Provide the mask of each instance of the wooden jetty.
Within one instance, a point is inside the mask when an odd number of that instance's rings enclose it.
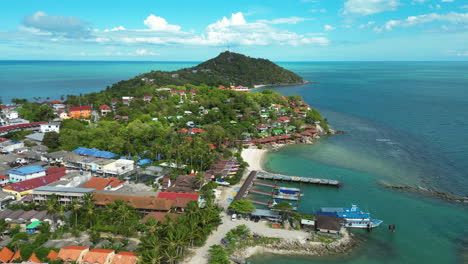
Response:
[[[234,201],[243,199],[246,195],[248,190],[251,186],[257,174],[257,171],[251,171],[244,183],[239,190],[234,198]]]
[[[338,187],[340,186],[340,182],[336,180],[325,179],[313,178],[306,177],[290,176],[275,174],[257,173],[256,178],[261,179],[277,181],[284,181],[302,183],[325,185]]]
[[[253,203],[267,206],[271,208],[271,206],[272,206],[270,201],[267,202],[254,199],[248,198],[244,199]]]
[[[252,188],[247,192],[252,193],[263,195],[272,196],[273,194],[272,192],[268,192],[255,189]]]
[[[272,196],[274,197],[272,198],[276,199],[289,200],[293,200],[297,201],[301,198],[300,197],[299,195],[286,195],[276,194]]]
[[[275,184],[273,184],[262,181],[256,180],[254,180],[253,183],[253,185],[265,186],[266,187],[276,188],[278,186]]]

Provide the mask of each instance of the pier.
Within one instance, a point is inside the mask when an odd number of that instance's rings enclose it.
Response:
[[[273,193],[272,192],[268,192],[255,189],[251,189],[247,192],[252,193],[258,194],[262,195],[273,196]]]
[[[278,181],[283,181],[292,182],[303,183],[312,184],[325,185],[338,187],[340,186],[340,182],[336,180],[324,179],[314,178],[304,177],[294,176],[290,176],[275,174],[258,173],[256,177],[259,179]]]

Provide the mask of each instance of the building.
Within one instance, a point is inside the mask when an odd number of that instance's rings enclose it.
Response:
[[[150,212],[152,213],[148,213],[141,221],[142,223],[146,223],[147,222],[151,219],[153,219],[157,222],[160,222],[165,223],[167,219],[166,220],[166,216],[168,216],[174,220],[180,215],[175,213],[159,212]]]
[[[66,176],[66,172],[64,171],[48,175],[27,180],[18,182],[12,183],[6,186],[1,189],[5,192],[11,193],[15,196],[18,201],[23,196],[30,193],[35,189],[39,187],[47,185],[54,182],[59,181],[62,177]]]
[[[84,257],[88,252],[89,251],[89,247],[81,246],[68,246],[61,249],[60,250],[57,256],[57,259],[60,259],[64,261],[64,263],[70,263],[74,262],[81,263]]]
[[[39,166],[34,165],[34,166],[21,167],[21,168],[14,169],[7,171],[9,174],[10,182],[18,182],[32,179],[46,175],[46,169],[43,168]]]
[[[135,207],[139,211],[144,213],[155,212],[167,212],[174,206],[175,202],[171,200],[159,198],[140,196],[113,194],[101,192],[96,192],[93,197],[95,205],[100,206],[105,206],[108,204],[114,203],[117,200],[121,200],[126,204]]]
[[[0,251],[0,263],[10,263],[10,261],[13,257],[14,256],[14,252],[13,252],[9,249],[7,247],[3,247]]]
[[[76,188],[66,187],[46,186],[42,186],[33,190],[32,194],[32,202],[39,203],[47,201],[51,197],[49,196],[55,195],[57,198],[57,202],[61,204],[70,204],[74,199],[81,200],[87,194],[91,194],[96,190],[91,188]]]
[[[9,222],[22,225],[24,228],[26,223],[30,223],[38,221],[48,222],[53,227],[57,226],[61,226],[65,224],[65,222],[61,220],[57,214],[50,214],[46,211],[40,211],[32,210],[28,211],[20,210],[14,210],[6,209],[0,212],[0,219]]]
[[[93,249],[88,251],[84,256],[81,262],[79,263],[84,264],[111,264],[115,254],[115,251],[110,249],[102,249],[96,248],[98,249]]]
[[[0,191],[0,210],[2,210],[6,208],[6,204],[7,205],[11,202],[15,201],[15,196],[13,194],[6,192]]]
[[[60,119],[65,119],[69,118],[68,114],[63,110],[58,110],[57,113]]]
[[[333,216],[328,216],[316,215],[315,218],[315,225],[316,231],[323,233],[330,234],[339,235],[344,220],[341,218]]]
[[[40,125],[40,131],[41,133],[54,132],[59,133],[60,129],[60,122],[48,122],[48,123]]]
[[[7,140],[2,140],[4,141],[0,142],[0,151],[3,152],[11,152],[17,149],[24,148],[24,143],[19,141]]]
[[[26,136],[25,137],[26,140],[37,142],[41,143],[43,141],[45,134],[46,133],[35,132],[37,133],[30,134]]]
[[[136,264],[138,261],[138,259],[134,252],[122,251],[120,252],[115,254],[111,264]]]
[[[101,191],[105,190],[108,191],[114,191],[119,189],[124,186],[122,185],[125,183],[121,181],[116,178],[113,177],[109,178],[101,178],[93,177],[83,186],[86,188],[90,188]]]
[[[151,102],[153,96],[151,95],[144,95],[143,97],[143,101],[147,103]]]
[[[2,187],[8,184],[9,182],[9,176],[6,176],[0,175],[0,187]]]
[[[89,106],[81,106],[79,107],[70,107],[68,110],[69,114],[68,114],[70,118],[76,118],[74,119],[85,118],[89,118],[91,115],[92,108]]]
[[[173,201],[174,201],[174,205],[173,206],[183,211],[184,209],[190,201],[195,201],[198,205],[200,207],[204,207],[205,203],[205,202],[202,198],[201,200],[201,195],[196,193],[187,193],[167,192],[160,192],[157,197],[159,198],[166,199]]]
[[[111,107],[105,104],[99,107],[99,108],[102,116],[106,116],[108,113],[112,112],[112,111]]]

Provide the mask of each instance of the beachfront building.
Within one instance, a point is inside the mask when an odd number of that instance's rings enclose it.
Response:
[[[56,196],[58,203],[64,205],[69,204],[75,199],[81,201],[86,194],[90,194],[94,193],[95,189],[91,188],[76,188],[66,187],[46,186],[42,186],[33,190],[32,194],[31,194],[33,202],[38,203],[44,202],[48,201],[51,196]]]
[[[92,108],[89,106],[82,106],[78,107],[70,107],[68,110],[69,114],[68,114],[70,118],[80,119],[81,118],[89,118],[91,115]]]
[[[7,171],[9,174],[9,178],[10,182],[19,182],[44,176],[46,175],[46,169],[43,168],[39,166],[26,166],[28,167],[23,167]]]
[[[47,122],[49,123],[41,124],[40,127],[40,131],[41,133],[54,132],[59,133],[60,129],[60,122]]]

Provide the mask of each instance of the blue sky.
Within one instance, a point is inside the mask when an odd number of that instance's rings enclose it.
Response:
[[[468,0],[250,0],[222,1],[202,0],[198,1],[112,0],[75,0],[5,0],[0,3],[0,60],[138,60],[165,61],[198,61],[208,59],[227,49],[249,55],[278,61],[417,60],[468,60]]]

